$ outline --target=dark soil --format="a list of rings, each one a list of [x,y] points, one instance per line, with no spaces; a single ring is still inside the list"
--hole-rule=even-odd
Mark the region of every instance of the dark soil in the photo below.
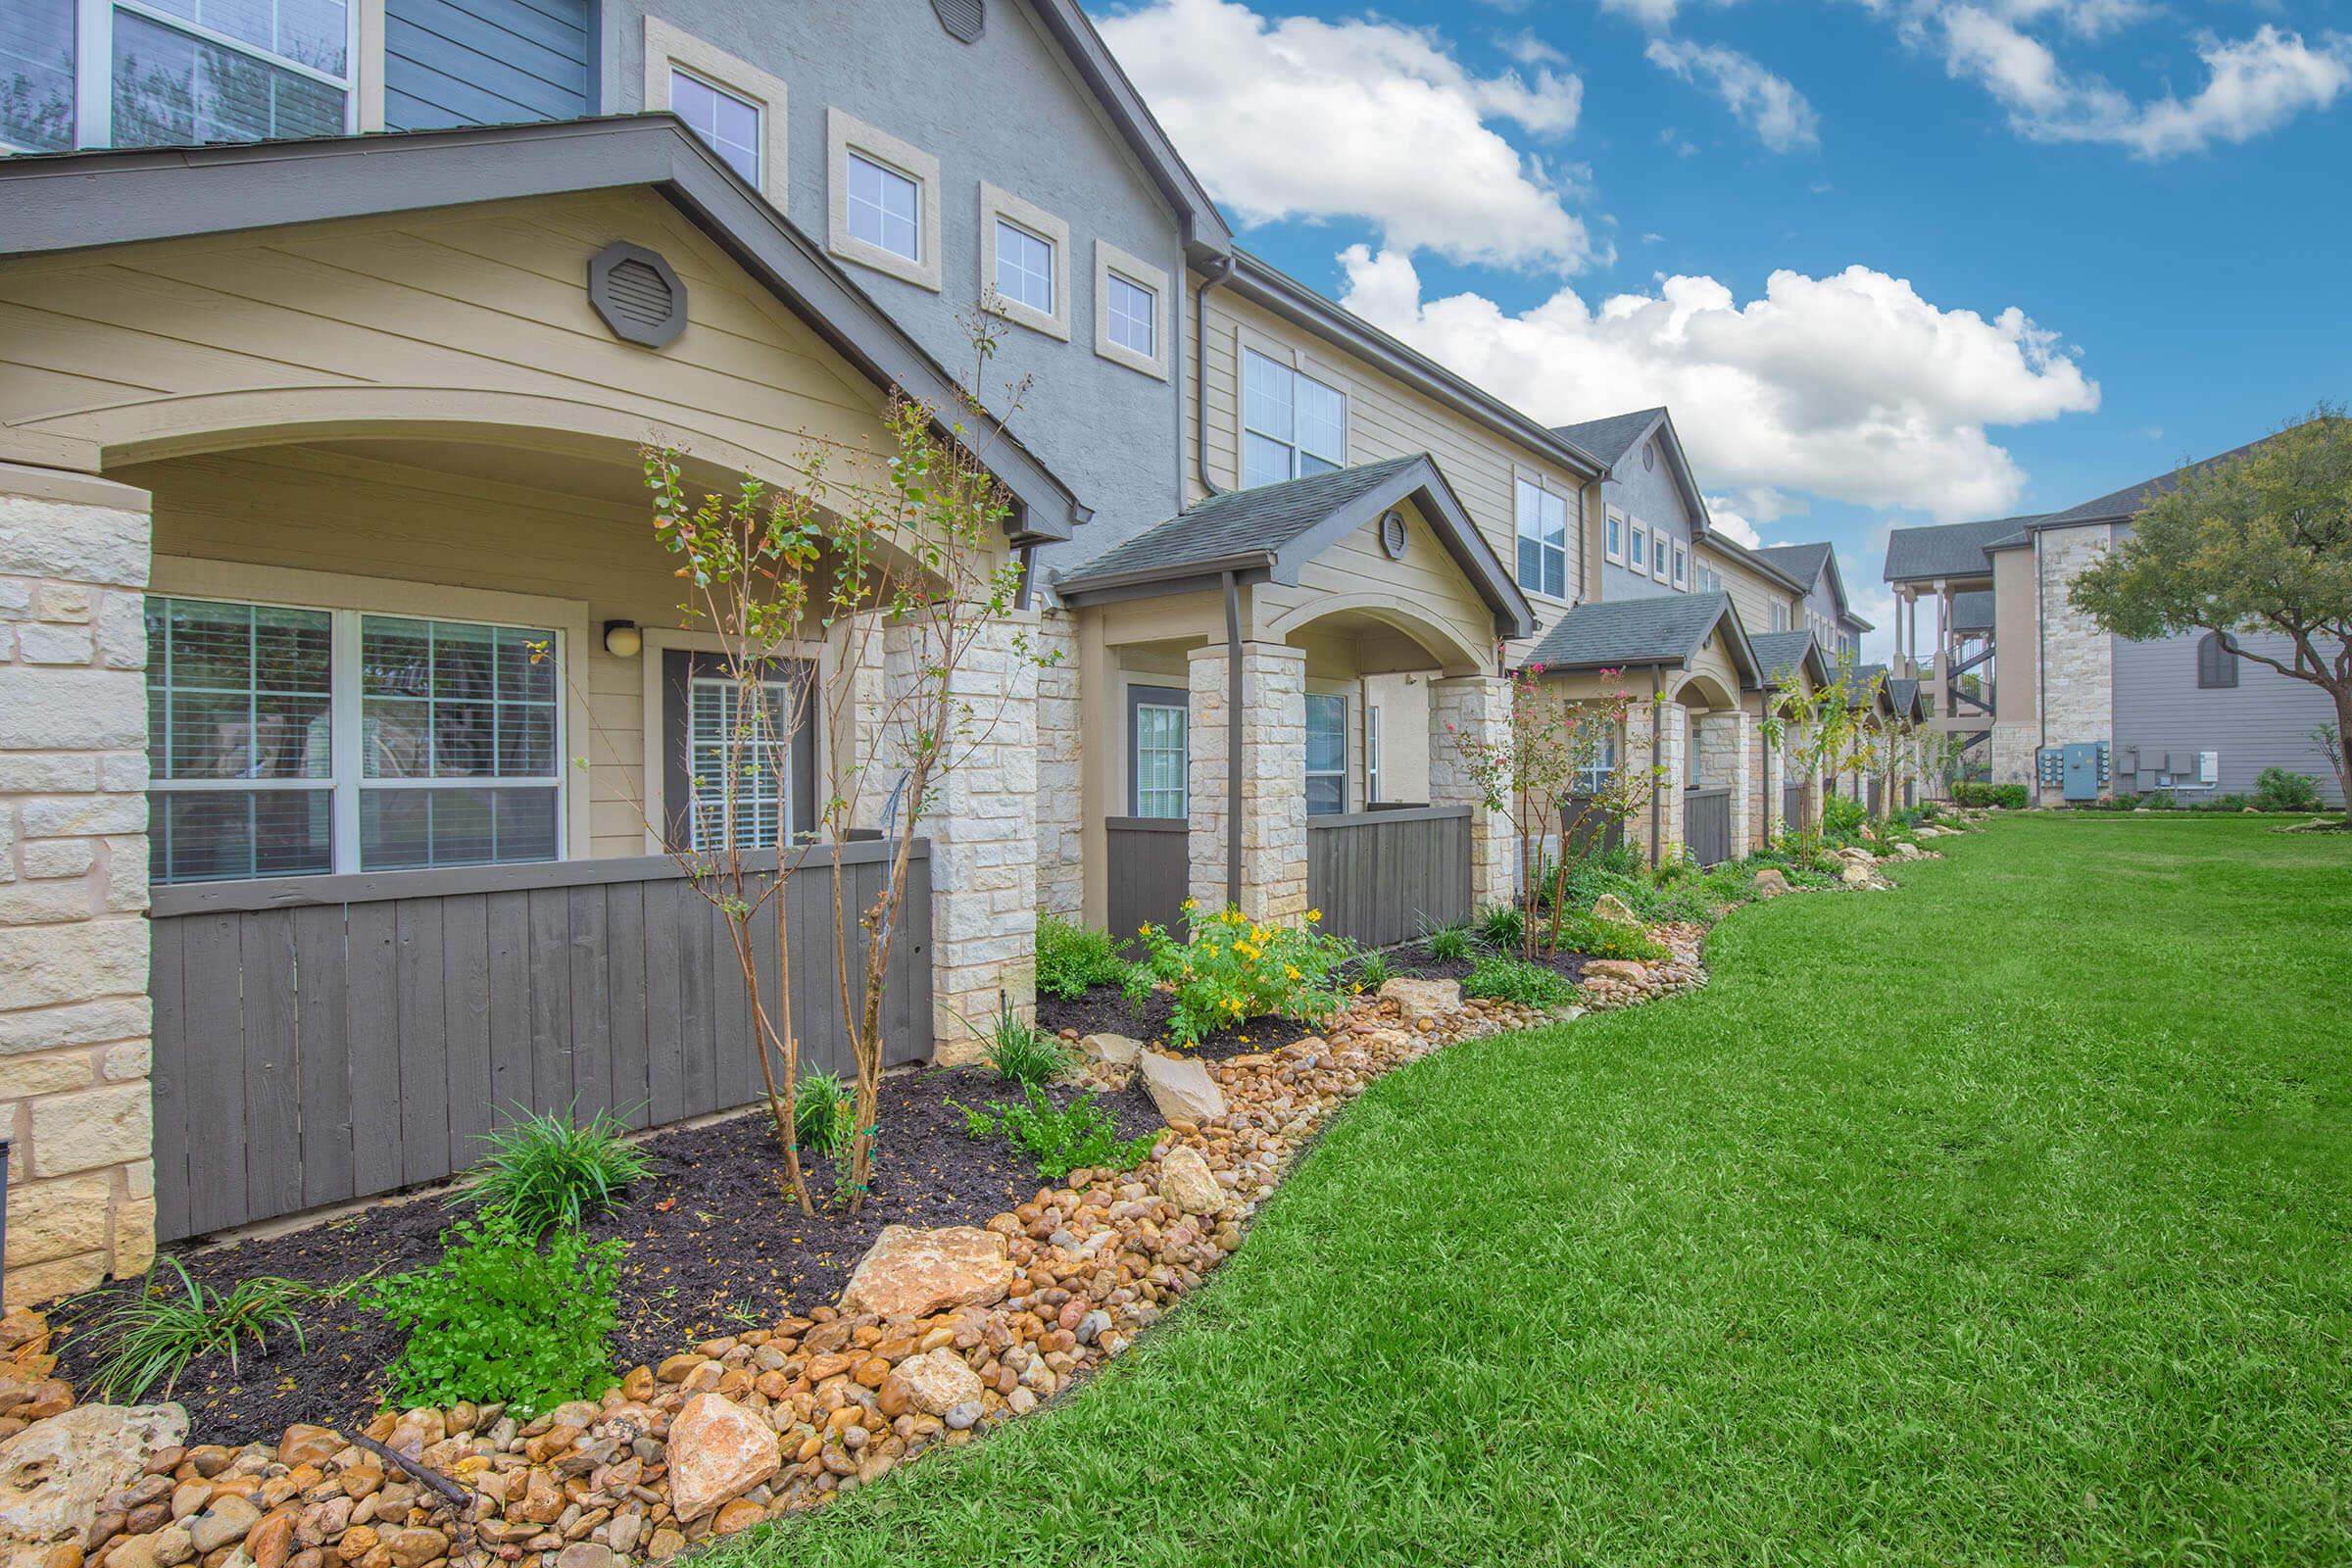
[[[1431,958],[1417,944],[1398,949],[1388,956],[1393,974],[1420,978],[1464,980],[1476,966],[1473,958],[1444,959]],[[1541,952],[1533,961],[1562,975],[1573,983],[1578,981],[1591,958],[1587,955],[1563,951],[1547,958]]]
[[[1149,995],[1139,1008],[1128,1001],[1120,987],[1104,985],[1093,987],[1076,1001],[1041,996],[1038,1002],[1038,1024],[1048,1032],[1073,1031],[1080,1037],[1095,1033],[1117,1033],[1153,1046],[1165,1047],[1174,1001],[1168,994],[1156,991]],[[1246,1018],[1203,1037],[1187,1054],[1214,1060],[1273,1049],[1312,1033],[1311,1026],[1274,1014]]]
[[[622,1207],[587,1226],[592,1236],[628,1242],[618,1284],[620,1321],[612,1342],[616,1369],[658,1360],[697,1343],[831,1301],[883,1225],[978,1225],[1033,1196],[1042,1184],[1033,1166],[1002,1141],[972,1142],[950,1099],[974,1105],[1014,1094],[983,1068],[893,1076],[881,1089],[881,1143],[871,1195],[855,1217],[831,1206],[832,1171],[821,1158],[808,1162],[817,1214],[804,1216],[782,1189],[782,1164],[765,1110],[654,1136],[640,1146],[654,1160],[654,1172],[631,1189]],[[400,1334],[350,1302],[319,1302],[301,1313],[304,1346],[273,1332],[264,1352],[245,1348],[235,1368],[222,1356],[193,1362],[171,1396],[188,1406],[193,1443],[272,1441],[294,1421],[338,1425],[373,1414],[384,1368],[401,1348]],[[394,1275],[435,1260],[442,1231],[458,1216],[437,1198],[423,1197],[266,1239],[179,1254],[192,1276],[217,1290],[255,1276],[280,1276],[323,1287],[373,1274]],[[65,1329],[61,1373],[86,1394],[95,1367],[96,1346],[74,1326],[93,1323],[137,1286],[133,1282],[52,1307],[52,1320]],[[1162,1124],[1141,1084],[1099,1100],[1125,1139],[1155,1130]],[[177,1276],[166,1267],[157,1282],[176,1292]],[[1078,1091],[1058,1088],[1053,1098],[1065,1105]]]

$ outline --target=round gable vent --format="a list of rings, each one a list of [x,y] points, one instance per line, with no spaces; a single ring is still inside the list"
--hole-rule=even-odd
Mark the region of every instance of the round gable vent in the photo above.
[[[975,42],[982,32],[985,22],[984,0],[932,0],[933,8],[942,25],[951,35],[967,44]]]
[[[1391,560],[1401,560],[1405,554],[1408,542],[1407,520],[1401,511],[1392,510],[1385,514],[1380,522],[1380,536],[1383,549]]]
[[[592,258],[588,270],[589,301],[612,331],[621,339],[651,348],[663,348],[681,333],[686,323],[686,287],[660,254],[626,242],[615,242]]]

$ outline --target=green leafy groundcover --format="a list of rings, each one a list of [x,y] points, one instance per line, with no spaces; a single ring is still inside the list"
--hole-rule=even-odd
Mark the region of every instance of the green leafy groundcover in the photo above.
[[[2341,1043],[2352,1004],[2352,845],[2239,817],[2045,815],[1937,843],[1947,859],[1890,867],[1898,895],[1782,898],[1735,912],[1710,937],[1711,983],[1695,995],[1448,1051],[1380,1081],[1333,1124],[1202,1294],[1065,1402],[724,1552],[768,1565],[1044,1565],[2343,1562],[2352,1508],[2352,1055]]]

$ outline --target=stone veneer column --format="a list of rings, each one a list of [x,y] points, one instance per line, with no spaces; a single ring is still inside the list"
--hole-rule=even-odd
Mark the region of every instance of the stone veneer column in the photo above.
[[[1039,670],[1037,706],[1038,757],[1038,910],[1077,924],[1084,919],[1084,789],[1081,743],[1080,651],[1075,616],[1067,611],[1049,610],[1042,612],[1039,630],[1042,655],[1059,654],[1058,660]],[[1104,737],[1102,745],[1118,745],[1119,737]]]
[[[958,667],[948,672],[949,694],[965,731],[950,741],[955,762],[923,805],[923,832],[930,842],[935,1057],[945,1065],[975,1059],[1002,994],[1019,1016],[1034,1017],[1038,829],[1037,611],[1012,612],[989,627]],[[913,661],[922,651],[912,627],[893,627],[887,640],[888,678],[895,691],[914,679]]]
[[[1306,912],[1306,818],[1304,795],[1304,651],[1285,645],[1249,642],[1242,646],[1244,720],[1239,729],[1243,805],[1241,910],[1264,921],[1297,921]],[[1189,656],[1190,721],[1190,893],[1205,909],[1219,909],[1227,903],[1227,771],[1234,749],[1228,723],[1227,649],[1221,643],[1194,649]]]
[[[0,1121],[13,1141],[7,1188],[7,1304],[53,1298],[145,1270],[155,1254],[155,1213],[150,1064],[146,714],[143,600],[151,554],[148,494],[97,478],[0,464]]]
[[[1708,713],[1699,720],[1700,773],[1707,786],[1726,784],[1730,789],[1730,845],[1735,858],[1747,854],[1754,794],[1753,774],[1748,764],[1750,716],[1742,710]]]
[[[1683,793],[1686,778],[1685,752],[1688,719],[1685,706],[1670,701],[1653,704],[1643,701],[1635,703],[1627,716],[1629,764],[1638,768],[1664,767],[1663,776],[1654,779],[1659,862],[1677,858],[1684,841]],[[1652,808],[1645,807],[1625,824],[1626,840],[1645,861],[1650,858]],[[1653,738],[1653,724],[1659,733]]]
[[[1496,748],[1508,742],[1511,682],[1499,676],[1478,675],[1432,680],[1429,684],[1429,796],[1431,805],[1471,807],[1470,853],[1473,907],[1511,901],[1517,890],[1514,836],[1501,813],[1489,809],[1484,792],[1468,767],[1461,744],[1466,738]],[[1556,841],[1556,828],[1547,838]]]

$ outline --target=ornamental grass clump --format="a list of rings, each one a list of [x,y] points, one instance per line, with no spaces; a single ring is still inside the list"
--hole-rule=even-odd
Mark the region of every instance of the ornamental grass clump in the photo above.
[[[1341,1004],[1340,971],[1353,954],[1349,943],[1314,931],[1321,911],[1311,909],[1298,926],[1262,925],[1230,906],[1215,915],[1201,915],[1195,900],[1183,906],[1192,918],[1188,940],[1178,941],[1167,929],[1147,924],[1138,933],[1146,955],[1126,983],[1129,1000],[1140,1004],[1157,983],[1170,987],[1174,1001],[1168,1027],[1171,1042],[1188,1049],[1215,1030],[1253,1016],[1276,1015],[1316,1024],[1331,1016]]]
[[[307,1349],[295,1308],[322,1294],[312,1287],[280,1277],[255,1277],[221,1293],[196,1281],[176,1258],[165,1259],[180,1279],[181,1293],[159,1291],[151,1275],[144,1288],[102,1317],[87,1331],[100,1348],[98,1372],[91,1391],[104,1402],[136,1404],[154,1388],[166,1398],[190,1362],[206,1354],[225,1354],[237,1372],[241,1346],[249,1340],[255,1351],[266,1351],[269,1332],[290,1335],[300,1348]]]
[[[1478,956],[1471,974],[1461,985],[1464,997],[1499,1001],[1528,1006],[1557,1007],[1574,1002],[1578,994],[1577,987],[1560,973],[1544,965],[1510,956],[1491,954]]]
[[[998,1015],[983,1051],[984,1059],[1002,1082],[1033,1085],[1049,1083],[1067,1074],[1072,1068],[1068,1054],[1058,1039],[1044,1033],[1006,1008]]]
[[[612,1211],[625,1189],[651,1171],[651,1162],[642,1152],[621,1140],[627,1125],[613,1114],[600,1110],[585,1126],[577,1124],[571,1109],[540,1116],[518,1106],[514,1123],[481,1136],[491,1149],[464,1178],[451,1201],[505,1211],[524,1234],[537,1235],[556,1225],[576,1229],[588,1216]]]

